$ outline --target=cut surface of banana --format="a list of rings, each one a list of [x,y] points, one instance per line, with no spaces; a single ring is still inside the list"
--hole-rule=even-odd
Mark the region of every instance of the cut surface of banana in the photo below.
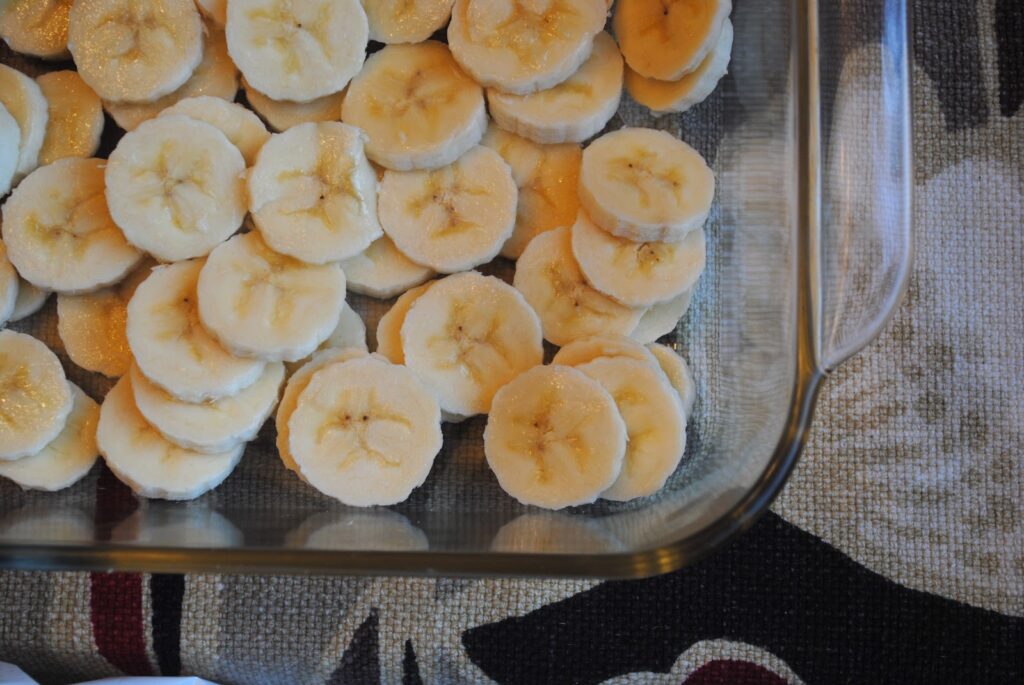
[[[21,134],[18,123],[0,100],[0,198],[6,195],[10,190],[15,177],[18,165]]]
[[[0,476],[12,480],[23,488],[32,490],[55,491],[68,487],[86,475],[99,456],[96,440],[96,429],[100,410],[98,405],[74,384],[69,383],[73,399],[72,409],[63,428],[57,437],[35,454],[13,461],[0,461]]]
[[[338,122],[303,123],[273,136],[261,149],[247,179],[249,208],[257,229],[271,248],[278,252],[315,264],[333,262],[357,255],[383,234],[377,215],[377,178],[364,153],[365,135],[357,128]]]
[[[537,313],[542,324],[545,339],[556,345],[565,345],[573,340],[598,334],[628,335],[637,325],[644,310],[627,307],[598,291],[587,283],[572,253],[570,228],[560,227],[536,236],[529,244],[517,262],[513,283]]]
[[[652,494],[661,488],[680,462],[686,445],[686,421],[681,399],[659,367],[635,360],[620,358],[600,358],[576,368],[602,385],[612,397],[625,423],[628,436],[624,461],[621,472],[613,485],[600,495],[605,499],[624,501]]]
[[[379,319],[376,331],[376,352],[382,355],[395,364],[405,364],[405,358],[402,343],[401,331],[407,314],[415,302],[420,297],[433,285],[435,281],[431,281],[410,289],[401,295],[387,312]]]
[[[655,241],[678,242],[689,232],[702,227],[710,211],[715,189],[714,175],[698,152],[668,132],[642,128],[623,128],[598,138],[584,150],[580,176],[579,196],[582,207],[596,224],[615,235],[638,242]]]
[[[88,85],[73,71],[64,70],[42,74],[36,80],[48,103],[48,124],[39,156],[39,165],[46,165],[64,157],[92,157],[98,149],[104,126],[104,116],[100,100]]]
[[[388,235],[383,235],[358,255],[342,261],[341,265],[347,279],[348,290],[379,299],[387,299],[398,295],[426,281],[434,275],[434,271],[427,267],[413,262],[401,252]]]
[[[370,40],[386,43],[417,43],[427,40],[431,35],[445,26],[450,18],[454,0],[374,0],[364,4],[369,24],[369,34]]]
[[[54,440],[62,431],[73,406],[72,393],[59,360],[42,342],[28,335],[7,330],[0,332],[0,396],[3,400],[0,404],[0,460],[15,460],[37,453]]]
[[[593,52],[578,70],[566,80],[551,88],[524,95],[517,95],[490,88],[487,95],[490,112],[496,123],[503,128],[540,143],[582,142],[600,132],[617,111],[621,98],[623,83],[623,61],[615,41],[609,34],[602,32],[595,39]]]
[[[0,36],[12,50],[44,59],[61,59],[67,56],[68,20],[72,0],[10,0],[0,6]]]
[[[45,136],[48,120],[48,107],[46,99],[38,84],[33,79],[6,65],[0,64],[0,102],[16,122],[20,133],[17,163],[13,181],[16,182],[34,170],[38,165],[39,155]]]
[[[230,474],[243,456],[244,443],[222,453],[208,454],[186,449],[171,443],[146,421],[135,404],[129,375],[121,377],[102,402],[97,430],[97,443],[107,465],[114,474],[137,494],[144,497],[174,500],[186,500],[193,499],[216,487]]]
[[[281,132],[302,123],[325,121],[337,121],[341,120],[342,108],[346,91],[342,91],[301,103],[284,100],[274,100],[256,90],[242,78],[242,84],[248,102],[270,128],[277,132]]]
[[[469,271],[436,281],[413,303],[401,326],[401,336],[405,365],[414,371],[438,398],[442,409],[452,414],[470,416],[488,412],[495,392],[517,375],[543,362],[543,347],[540,321],[520,293],[499,279]]]
[[[582,151],[576,144],[541,145],[492,125],[481,142],[498,153],[510,167],[518,189],[518,197],[515,226],[512,234],[502,247],[501,255],[510,259],[517,259],[531,239],[537,234],[574,222],[579,207],[577,190]]]
[[[369,57],[362,72],[351,83],[342,110],[344,121],[365,131],[369,137],[366,154],[373,161],[389,169],[401,170],[438,168],[452,163],[479,142],[487,126],[487,116],[482,88],[462,71],[445,45],[436,41],[427,41],[413,45],[390,45]]]
[[[68,46],[80,75],[103,101],[150,102],[177,89],[189,79],[203,57],[203,22],[192,0],[153,0],[146,2],[131,0],[93,0],[73,3],[69,17]]]
[[[36,313],[44,306],[50,295],[49,291],[43,290],[22,279],[19,278],[17,297],[15,304],[14,310],[9,319],[10,322],[15,322],[26,318]]]
[[[111,218],[104,193],[104,159],[65,158],[36,170],[22,181],[4,205],[3,237],[8,249],[8,256],[24,279],[44,289],[68,293],[87,292],[119,281],[141,260],[142,254],[128,243],[121,231]]]
[[[524,504],[555,509],[592,502],[616,481],[621,470],[626,449],[626,426],[611,395],[598,383],[576,369],[567,366],[553,365],[536,367],[522,374],[500,389],[495,396],[484,433],[484,448],[487,461],[503,490]]]
[[[240,228],[246,212],[244,181],[245,162],[241,153],[222,132],[210,124],[180,115],[150,119],[122,137],[106,165],[107,200],[111,215],[130,243],[163,261],[176,261],[205,255]]]
[[[271,136],[258,115],[238,104],[215,96],[203,95],[184,99],[163,110],[159,116],[183,115],[212,125],[223,133],[239,150],[248,166],[252,165],[260,149]]]
[[[272,251],[255,231],[236,236],[215,249],[206,261],[198,280],[199,315],[203,324],[229,350],[236,354],[260,358],[270,361],[297,361],[311,354],[336,328],[345,298],[346,287],[344,274],[338,264],[312,265]]]
[[[343,349],[352,348],[367,350],[366,335],[366,326],[359,314],[346,302],[342,307],[338,323],[334,330],[322,344],[320,349],[333,348]]]
[[[658,363],[652,352],[637,342],[622,336],[597,335],[584,338],[576,339],[560,349],[553,357],[552,364],[559,364],[567,366],[578,366],[600,358],[626,358],[644,362],[656,367]]]
[[[6,248],[0,241],[0,329],[4,326],[6,322],[13,319],[17,305],[20,289],[20,280],[17,272],[6,256]]]
[[[386,172],[380,189],[379,206],[381,225],[400,251],[414,261],[441,273],[452,273],[469,269],[493,259],[511,235],[515,225],[518,193],[509,165],[492,149],[477,145],[451,165],[431,171]]]
[[[590,55],[594,38],[604,27],[607,14],[606,0],[540,0],[536,2],[523,2],[519,0],[456,0],[447,34],[449,44],[457,61],[482,85],[517,94],[525,94],[553,87],[570,77]]]
[[[675,330],[680,320],[684,317],[688,310],[692,299],[693,290],[689,289],[670,300],[656,304],[645,310],[635,328],[629,333],[629,337],[643,344],[651,343]]]
[[[190,402],[200,402],[234,395],[257,380],[266,365],[262,361],[237,357],[229,353],[200,323],[196,289],[203,260],[191,260],[155,268],[137,289],[128,304],[126,331],[130,348],[141,371],[152,381],[179,399]]]
[[[235,63],[252,86],[272,99],[305,102],[341,91],[363,66],[368,39],[368,22],[360,0],[233,0],[227,7],[226,31],[229,51]]]
[[[667,3],[662,0],[620,0],[615,6],[613,27],[626,61],[633,70],[643,76],[664,81],[674,81],[697,69],[716,43],[732,7],[731,0],[676,0]]]
[[[654,343],[647,346],[656,359],[669,381],[680,397],[685,415],[689,416],[695,403],[696,397],[696,385],[688,365],[681,355],[677,354],[673,349],[665,345]]]

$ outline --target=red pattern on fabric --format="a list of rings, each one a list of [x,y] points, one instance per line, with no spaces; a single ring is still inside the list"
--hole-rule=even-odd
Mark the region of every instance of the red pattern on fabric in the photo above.
[[[142,596],[142,575],[133,573],[91,573],[90,611],[94,641],[100,654],[115,667],[128,675],[153,675],[153,670],[146,653],[145,626],[143,619]]]
[[[715,660],[701,666],[683,682],[687,685],[787,685],[787,681],[769,669],[754,663],[740,660]]]

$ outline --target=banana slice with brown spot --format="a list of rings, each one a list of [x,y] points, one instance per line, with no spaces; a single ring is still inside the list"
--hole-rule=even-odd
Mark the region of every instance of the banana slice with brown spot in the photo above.
[[[674,81],[697,69],[716,43],[732,8],[732,0],[620,0],[615,7],[613,26],[624,56],[631,69],[643,76],[664,81]]]

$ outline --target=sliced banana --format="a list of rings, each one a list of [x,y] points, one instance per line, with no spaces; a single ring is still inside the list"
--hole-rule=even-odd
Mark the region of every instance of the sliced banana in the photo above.
[[[640,344],[626,337],[605,335],[596,335],[588,337],[576,339],[560,349],[554,356],[551,363],[569,366],[579,366],[599,358],[626,358],[644,362],[656,367],[659,363],[652,352]]]
[[[98,97],[76,72],[66,70],[42,74],[35,79],[48,103],[48,123],[43,143],[39,155],[39,165],[45,165],[66,157],[92,157],[98,151],[105,121],[102,106]]]
[[[18,123],[0,100],[0,198],[6,195],[10,190],[14,181],[18,165],[21,134]]]
[[[401,332],[406,316],[414,303],[433,285],[435,281],[430,281],[419,286],[410,289],[400,296],[388,311],[379,319],[376,331],[376,352],[382,355],[395,364],[405,364],[405,358],[402,343]]]
[[[200,402],[234,395],[257,380],[266,365],[262,361],[236,357],[223,348],[200,324],[196,289],[203,260],[190,260],[156,268],[136,290],[128,304],[126,331],[130,348],[141,371],[152,381],[179,399],[190,402]]]
[[[143,497],[173,500],[186,500],[193,499],[218,486],[232,471],[242,457],[245,444],[240,444],[222,453],[208,454],[186,449],[169,442],[145,420],[135,404],[129,376],[125,375],[119,380],[107,395],[101,407],[97,431],[97,439],[99,450],[111,471],[137,494]]]
[[[598,383],[574,368],[556,365],[536,367],[520,375],[499,390],[494,398],[484,433],[484,448],[487,461],[503,490],[524,504],[555,509],[592,502],[616,481],[622,468],[626,447],[626,426],[611,395]]]
[[[202,322],[228,350],[240,355],[257,357],[270,361],[296,361],[310,355],[336,328],[345,298],[345,277],[338,264],[312,265],[272,251],[255,231],[236,236],[213,251],[202,270],[198,283],[199,315]]]
[[[602,385],[613,398],[625,423],[628,437],[624,462],[621,472],[614,484],[600,495],[605,499],[624,501],[652,494],[659,490],[680,462],[686,445],[686,430],[685,412],[680,398],[661,369],[644,362],[623,358],[600,358],[576,368]]]
[[[661,0],[620,0],[615,8],[613,26],[624,56],[631,69],[643,76],[664,81],[674,81],[697,69],[716,43],[732,7],[731,0],[676,0],[672,2]]]
[[[684,75],[676,81],[663,81],[645,77],[628,68],[625,75],[625,86],[634,100],[650,109],[657,115],[671,113],[684,112],[703,101],[712,94],[720,80],[727,74],[733,43],[733,24],[726,18],[716,43],[697,69]]]
[[[67,57],[68,25],[69,13],[73,0],[10,0],[5,3],[0,3],[0,36],[12,50],[44,59],[62,59]]]
[[[672,299],[652,306],[644,311],[636,327],[628,334],[631,338],[643,344],[654,342],[663,336],[673,332],[689,308],[692,297],[692,289],[684,292]]]
[[[590,286],[586,281],[572,253],[570,230],[564,226],[536,236],[527,246],[516,265],[514,284],[540,317],[545,339],[556,345],[564,345],[576,339],[598,334],[628,335],[637,325],[644,310],[626,307]]]
[[[429,171],[386,172],[380,189],[379,206],[381,225],[400,251],[414,261],[441,273],[452,273],[469,269],[493,260],[511,235],[515,226],[518,192],[510,168],[496,152],[484,146],[476,146],[448,167]]]
[[[213,125],[184,116],[176,115],[149,120],[124,136],[111,154],[106,169],[107,197],[111,215],[131,243],[162,261],[176,261],[205,255],[240,228],[246,212],[244,181],[245,162],[240,151]]]
[[[372,0],[364,3],[369,25],[369,34],[370,40],[386,43],[418,43],[426,40],[447,24],[450,18],[454,0]]]
[[[302,123],[325,121],[337,121],[341,120],[342,108],[346,91],[331,94],[306,102],[295,102],[271,99],[253,88],[242,78],[242,84],[249,104],[275,132],[281,132]]]
[[[68,382],[73,398],[72,409],[62,430],[56,438],[37,453],[14,461],[0,461],[0,476],[12,480],[23,488],[31,490],[56,491],[70,486],[86,475],[95,462],[99,455],[96,439],[96,430],[100,409],[98,405],[74,384]]]
[[[248,176],[249,209],[257,229],[271,249],[316,265],[356,256],[383,234],[377,215],[377,178],[364,153],[365,135],[357,128],[337,122],[303,123],[275,135],[262,147]]]
[[[487,96],[490,113],[496,123],[503,128],[540,143],[582,142],[600,132],[617,111],[621,98],[623,83],[623,60],[614,39],[604,31],[595,38],[593,52],[584,64],[565,81],[548,89],[524,95],[517,95],[488,88]]]
[[[488,412],[495,392],[517,375],[543,362],[543,347],[540,321],[520,293],[499,279],[474,272],[453,275],[437,281],[413,303],[400,328],[405,365],[414,371],[437,396],[442,409],[450,413],[469,416]]]
[[[20,289],[20,280],[17,272],[6,256],[6,249],[2,241],[0,244],[0,329],[9,321],[13,319],[18,301]]]
[[[87,292],[119,281],[141,260],[142,255],[126,241],[121,231],[111,218],[104,193],[104,159],[65,158],[38,169],[22,181],[5,204],[3,232],[9,258],[24,279],[44,289],[70,293]]]
[[[487,126],[486,108],[481,87],[462,71],[445,45],[436,41],[427,41],[414,45],[390,45],[369,57],[363,70],[351,83],[342,110],[343,121],[363,129],[368,134],[367,154],[370,159],[387,168],[397,170],[432,169],[451,164],[479,142]]]
[[[14,460],[36,454],[55,439],[63,429],[73,405],[72,393],[59,360],[42,342],[28,335],[7,330],[0,332],[0,436],[0,461]]]
[[[195,0],[198,8],[202,14],[216,25],[220,27],[224,27],[227,20],[227,0]]]
[[[9,319],[10,322],[16,322],[26,318],[36,313],[44,306],[50,295],[50,292],[41,289],[24,280],[19,278],[17,297],[14,310]]]
[[[334,330],[321,345],[321,349],[332,348],[344,349],[353,348],[367,350],[366,335],[366,326],[359,314],[346,302],[342,306],[341,312],[338,323]]]
[[[33,79],[6,65],[0,63],[0,102],[16,122],[20,133],[17,164],[13,180],[15,183],[38,167],[40,151],[45,137],[48,120],[48,107],[46,99],[38,84]]]
[[[659,241],[678,242],[690,231],[702,227],[710,211],[715,189],[714,175],[698,152],[668,132],[642,128],[623,128],[598,138],[584,150],[580,176],[579,196],[582,207],[596,224],[615,235],[638,242]]]
[[[348,287],[350,291],[381,299],[394,297],[426,281],[434,275],[434,271],[427,267],[413,262],[398,249],[389,236],[385,235],[376,240],[360,254],[342,261],[341,265],[347,279]]]
[[[671,348],[662,344],[652,343],[647,346],[650,351],[656,359],[669,381],[680,397],[685,415],[689,417],[696,399],[696,385],[691,372],[685,360]]]
[[[81,78],[105,101],[151,102],[176,90],[190,78],[203,56],[203,22],[192,0],[151,0],[145,3],[134,0],[92,0],[73,4],[69,17],[68,46]]]
[[[158,116],[183,115],[212,125],[223,133],[239,150],[242,154],[247,166],[251,166],[254,162],[257,154],[271,136],[261,120],[253,112],[238,104],[216,96],[203,95],[184,99],[163,110]]]
[[[456,0],[447,36],[453,54],[462,67],[482,85],[517,94],[525,94],[550,88],[566,80],[584,63],[591,53],[594,37],[603,29],[607,15],[605,0],[539,0],[531,3],[518,0]]]
[[[579,207],[577,190],[582,151],[576,144],[552,145],[541,145],[492,125],[481,143],[497,152],[510,167],[518,189],[516,221],[512,234],[501,249],[501,255],[511,259],[517,259],[531,239],[537,234],[574,222]]]
[[[306,482],[325,494],[352,506],[390,505],[406,500],[412,491],[424,482],[442,445],[438,402],[409,369],[372,358],[358,358],[329,366],[315,373],[299,397],[297,405],[289,420],[289,448]]]
[[[235,63],[252,86],[273,99],[306,102],[341,91],[363,66],[368,39],[368,22],[360,0],[232,0],[227,7],[226,31],[229,51]]]

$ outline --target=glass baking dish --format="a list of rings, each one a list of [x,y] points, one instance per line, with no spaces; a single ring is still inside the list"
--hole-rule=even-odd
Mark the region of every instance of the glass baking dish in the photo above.
[[[502,492],[482,457],[483,417],[445,427],[445,445],[427,482],[403,504],[385,509],[352,510],[320,495],[283,468],[276,454],[271,421],[224,485],[193,503],[140,501],[99,465],[78,485],[57,494],[23,492],[9,481],[0,482],[0,567],[108,569],[197,572],[475,574],[623,577],[662,573],[695,561],[753,523],[783,487],[809,431],[817,390],[829,371],[873,339],[902,296],[910,264],[911,158],[908,16],[904,0],[873,0],[818,4],[813,0],[736,0],[732,16],[736,36],[730,72],[711,98],[685,114],[656,119],[626,99],[610,126],[645,125],[668,129],[699,149],[717,173],[718,196],[708,224],[708,266],[687,316],[666,340],[689,359],[699,388],[683,463],[659,495],[627,503],[600,502],[557,513],[523,507]],[[45,310],[21,327],[59,348],[52,299]],[[388,304],[351,296],[371,332]],[[110,385],[80,372],[63,357],[70,377],[99,399]],[[50,67],[4,52],[3,60],[31,73]],[[512,266],[498,263],[492,271],[508,277]]]

